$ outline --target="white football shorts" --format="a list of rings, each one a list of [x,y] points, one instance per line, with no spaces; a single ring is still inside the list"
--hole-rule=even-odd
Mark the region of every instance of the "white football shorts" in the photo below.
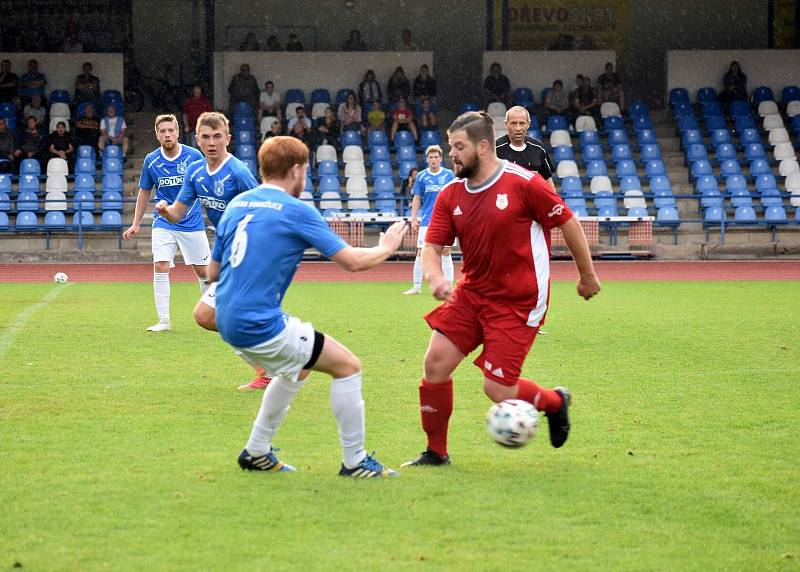
[[[314,347],[315,335],[314,327],[308,322],[302,322],[298,317],[288,316],[285,329],[275,337],[259,345],[246,348],[234,348],[245,356],[247,363],[256,363],[265,369],[269,377],[275,377],[279,375],[292,382],[296,382],[302,369],[311,359]]]
[[[153,262],[172,262],[176,253],[177,248],[180,248],[186,265],[208,265],[210,261],[210,248],[205,231],[184,232],[155,227],[152,231],[151,237],[153,258]]]
[[[201,302],[214,309],[216,309],[216,297],[215,293],[218,282],[214,282],[209,285],[209,287],[201,297],[200,302]]]
[[[428,228],[427,226],[420,226],[418,230],[417,248],[420,249],[424,246],[425,238]],[[455,242],[454,244],[449,246],[450,247],[454,246]]]

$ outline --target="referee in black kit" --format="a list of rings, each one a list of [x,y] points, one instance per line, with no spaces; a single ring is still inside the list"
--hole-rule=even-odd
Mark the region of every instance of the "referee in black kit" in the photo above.
[[[535,138],[527,136],[527,132],[531,125],[529,112],[523,106],[514,106],[507,110],[505,117],[505,123],[507,134],[496,139],[496,153],[498,158],[507,160],[539,174],[549,183],[553,192],[557,192],[551,177],[555,170],[551,159],[542,142]],[[538,333],[545,336],[547,332],[540,329]]]

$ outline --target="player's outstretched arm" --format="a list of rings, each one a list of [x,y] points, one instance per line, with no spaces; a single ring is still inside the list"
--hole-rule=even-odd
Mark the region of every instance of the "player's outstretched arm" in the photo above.
[[[332,260],[347,271],[356,272],[367,270],[383,262],[397,250],[401,244],[403,238],[408,230],[408,224],[404,221],[399,221],[392,224],[385,233],[381,233],[378,247],[366,248],[347,246],[332,256]]]
[[[139,232],[141,221],[145,212],[150,199],[151,191],[146,189],[140,188],[138,192],[133,222],[130,227],[123,232],[123,237],[126,241],[132,239]]]
[[[430,290],[434,297],[440,300],[445,300],[449,297],[452,287],[450,281],[445,278],[441,266],[441,259],[442,253],[445,247],[440,245],[425,243],[422,250],[422,262],[424,279],[428,282]]]
[[[588,243],[579,220],[574,215],[567,222],[560,226],[565,242],[569,248],[580,276],[577,286],[577,291],[580,296],[587,300],[600,292],[601,285],[595,273]]]
[[[416,231],[418,231],[420,226],[418,218],[419,211],[421,203],[420,196],[415,194],[412,200],[412,209],[410,223],[411,221],[411,228]]]
[[[179,201],[174,202],[170,205],[164,200],[160,200],[156,205],[155,209],[158,214],[173,223],[177,223],[184,218],[189,207],[185,204]]]

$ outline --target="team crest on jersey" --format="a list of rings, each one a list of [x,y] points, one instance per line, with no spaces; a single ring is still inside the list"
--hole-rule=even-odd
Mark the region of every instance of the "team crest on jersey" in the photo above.
[[[558,216],[562,214],[564,210],[564,205],[560,204],[556,204],[552,209],[547,215],[547,216],[551,218],[555,216]]]
[[[180,163],[177,166],[177,172],[180,174],[185,174],[187,170],[188,166],[187,163],[189,162],[187,161]]]
[[[501,210],[503,210],[507,208],[508,204],[508,195],[506,194],[498,194],[497,196],[496,203],[496,207]]]
[[[218,196],[223,196],[225,192],[224,183],[223,181],[216,181],[215,180],[213,189],[215,194]]]

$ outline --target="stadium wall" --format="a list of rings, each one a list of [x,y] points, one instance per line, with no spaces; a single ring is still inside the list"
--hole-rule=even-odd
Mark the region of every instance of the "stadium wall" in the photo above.
[[[722,79],[731,61],[737,60],[748,79],[748,89],[752,90],[759,86],[770,86],[779,100],[782,88],[787,85],[800,83],[800,50],[687,50],[685,51],[669,51],[666,56],[667,76],[667,90],[677,87],[684,87],[688,89],[693,100],[698,89],[709,86],[714,87],[719,91],[723,88]],[[708,70],[721,70],[715,75],[710,75]]]
[[[289,88],[303,89],[308,99],[313,88],[327,88],[331,93],[331,97],[335,98],[338,89],[349,87],[356,89],[367,69],[373,69],[379,82],[383,87],[397,65],[403,66],[409,75],[411,70],[417,70],[423,63],[428,65],[434,73],[432,52],[350,52],[345,57],[339,52],[216,52],[214,56],[214,100],[217,106],[227,105],[228,97],[227,89],[232,77],[236,74],[243,63],[248,63],[261,88],[266,80],[273,80],[279,92],[284,93]]]
[[[122,92],[124,86],[123,57],[122,53],[0,53],[0,59],[9,59],[12,63],[12,71],[21,77],[27,70],[27,62],[31,59],[37,59],[39,66],[39,71],[45,75],[47,79],[46,93],[59,89],[64,89],[73,94],[75,85],[75,78],[82,73],[82,66],[84,62],[91,62],[93,67],[93,74],[100,79],[102,90],[113,89]]]
[[[508,77],[512,87],[526,86],[532,88],[536,102],[540,102],[541,90],[552,87],[553,80],[561,79],[567,92],[573,89],[575,76],[580,73],[589,75],[593,81],[604,72],[604,67],[607,62],[616,63],[616,53],[612,51],[493,51],[484,53],[482,77],[487,77],[491,63],[497,62],[502,66],[504,74]]]

